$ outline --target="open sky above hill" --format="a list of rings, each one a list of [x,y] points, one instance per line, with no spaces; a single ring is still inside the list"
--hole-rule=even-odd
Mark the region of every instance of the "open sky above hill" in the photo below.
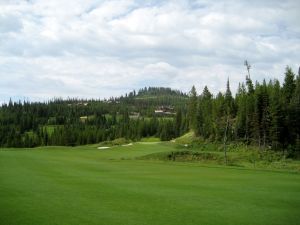
[[[14,99],[46,100],[55,96],[68,97],[101,98],[120,95],[126,92],[146,86],[166,86],[186,91],[194,84],[200,93],[205,84],[214,93],[225,90],[227,77],[231,80],[232,92],[236,90],[238,83],[244,81],[246,71],[243,63],[246,58],[252,65],[251,75],[254,80],[271,79],[276,78],[282,81],[286,64],[290,66],[298,73],[300,54],[300,0],[251,1],[241,0],[207,1],[203,0],[153,1],[127,0],[111,1],[89,0],[31,0],[0,0],[0,102],[8,101],[10,97]]]

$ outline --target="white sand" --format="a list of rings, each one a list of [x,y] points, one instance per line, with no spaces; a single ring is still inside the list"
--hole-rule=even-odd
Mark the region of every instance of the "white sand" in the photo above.
[[[111,147],[109,147],[99,147],[96,149],[107,149]]]
[[[124,146],[130,146],[134,144],[130,143],[129,144],[121,145]]]

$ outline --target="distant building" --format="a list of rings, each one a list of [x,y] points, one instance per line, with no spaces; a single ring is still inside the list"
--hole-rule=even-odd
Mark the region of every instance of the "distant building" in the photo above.
[[[76,106],[74,105],[81,106],[88,106],[88,102],[77,102],[79,103],[74,103],[72,104],[70,103],[66,105],[70,106]]]
[[[86,122],[88,118],[88,116],[81,116],[80,119],[81,122]]]
[[[154,111],[156,115],[163,115],[161,116],[166,115],[171,116],[177,114],[174,111],[174,107],[168,106],[161,106],[159,107]]]
[[[132,112],[131,114],[130,112],[129,118],[132,119],[138,119],[140,117],[140,113],[136,112]]]

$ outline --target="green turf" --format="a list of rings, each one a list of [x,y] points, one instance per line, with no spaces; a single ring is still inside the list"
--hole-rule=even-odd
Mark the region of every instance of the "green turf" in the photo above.
[[[149,137],[145,138],[141,138],[141,142],[160,142],[160,138],[154,137]]]
[[[59,125],[45,125],[47,126],[43,126],[44,131],[47,132],[48,135],[52,135],[55,129],[61,126]]]
[[[192,131],[189,132],[185,134],[180,137],[176,138],[174,141],[179,144],[191,144],[195,141],[199,139],[200,138],[196,137],[195,133]]]
[[[132,146],[120,147],[115,147],[105,150],[99,150],[94,146],[88,146],[72,148],[62,147],[55,147],[39,148],[31,150],[19,150],[13,149],[0,151],[0,225],[76,225],[80,224],[115,225],[188,225],[196,224],[213,225],[231,224],[292,225],[300,224],[300,173],[292,173],[217,166],[207,166],[197,163],[149,161],[137,160],[136,157],[163,151],[169,151],[173,149],[172,145],[161,143],[148,144],[140,143]]]

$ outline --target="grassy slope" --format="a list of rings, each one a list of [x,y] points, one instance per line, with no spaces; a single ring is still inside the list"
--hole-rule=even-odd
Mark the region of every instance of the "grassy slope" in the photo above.
[[[175,162],[158,162],[137,160],[133,158],[156,152],[172,150],[172,146],[164,144],[155,144],[149,145],[141,143],[126,147],[117,147],[107,150],[98,150],[91,146],[72,148],[59,147],[43,148],[32,150],[0,151],[0,224],[7,225],[81,224],[139,225],[146,224],[152,225],[219,224],[252,224],[273,225],[286,224],[291,225],[300,223],[300,175],[294,173],[278,172],[218,167],[205,167],[200,164]]]

